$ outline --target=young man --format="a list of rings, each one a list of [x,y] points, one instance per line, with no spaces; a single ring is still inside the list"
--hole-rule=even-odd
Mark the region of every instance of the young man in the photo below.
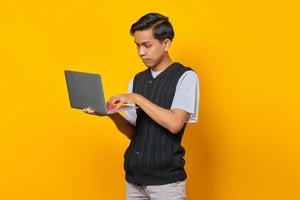
[[[122,94],[111,97],[107,104],[111,106],[116,103],[118,108],[124,103],[136,104],[140,109],[125,112],[125,117],[118,113],[108,116],[112,119],[119,130],[128,137],[131,141],[124,155],[125,160],[124,167],[126,174],[126,197],[128,200],[135,199],[150,199],[165,200],[186,199],[185,186],[186,173],[184,169],[185,162],[183,158],[185,153],[184,149],[181,145],[181,140],[187,123],[193,123],[197,122],[199,101],[199,82],[197,74],[191,69],[171,60],[168,53],[174,34],[173,28],[167,17],[157,13],[149,13],[140,18],[138,21],[131,26],[130,32],[137,46],[138,53],[143,62],[148,68],[140,73],[136,74],[134,78],[130,80],[127,94]],[[91,114],[95,114],[93,110],[88,108],[83,110]]]

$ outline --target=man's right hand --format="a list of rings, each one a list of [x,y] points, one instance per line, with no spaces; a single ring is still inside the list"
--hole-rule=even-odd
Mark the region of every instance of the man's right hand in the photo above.
[[[109,116],[106,114],[101,114],[96,112],[92,109],[89,107],[88,108],[84,108],[83,111],[84,112],[88,114],[100,116]]]

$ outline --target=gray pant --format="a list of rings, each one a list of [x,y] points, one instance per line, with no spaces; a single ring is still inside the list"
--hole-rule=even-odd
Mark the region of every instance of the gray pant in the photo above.
[[[132,184],[126,181],[126,200],[185,200],[186,198],[186,180],[178,182],[163,185],[145,186],[140,186]]]

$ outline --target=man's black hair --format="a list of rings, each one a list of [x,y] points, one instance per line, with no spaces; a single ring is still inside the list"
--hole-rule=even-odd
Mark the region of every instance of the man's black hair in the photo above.
[[[161,14],[157,13],[148,13],[140,18],[140,19],[131,26],[130,33],[132,35],[136,32],[134,31],[145,30],[151,28],[152,28],[153,32],[154,38],[159,40],[162,41],[165,39],[169,39],[172,41],[174,37],[174,31],[172,26],[167,17]]]

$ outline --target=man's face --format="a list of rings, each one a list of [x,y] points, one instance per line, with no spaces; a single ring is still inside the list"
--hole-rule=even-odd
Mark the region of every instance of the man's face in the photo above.
[[[154,38],[153,33],[151,28],[149,29],[137,31],[133,34],[134,40],[137,46],[138,53],[143,62],[147,67],[151,67],[156,66],[160,63],[166,53],[168,49],[166,45],[168,41],[166,40],[162,42]]]

